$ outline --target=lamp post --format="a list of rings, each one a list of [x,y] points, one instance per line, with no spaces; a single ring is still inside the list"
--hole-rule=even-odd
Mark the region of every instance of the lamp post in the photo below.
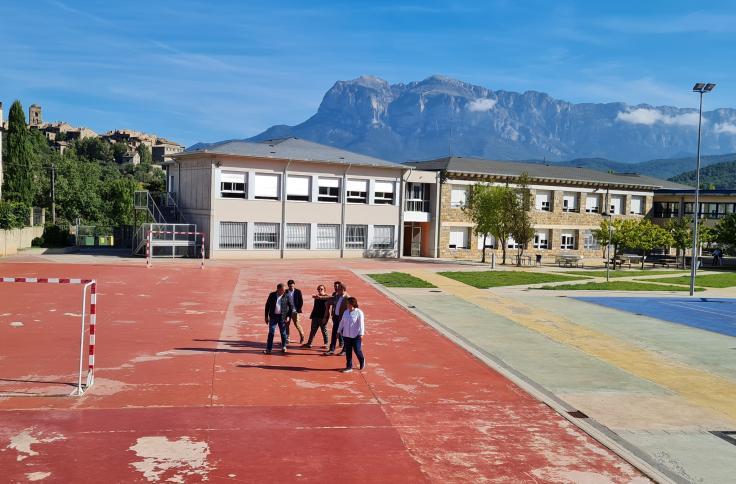
[[[699,197],[700,185],[700,168],[701,162],[700,158],[701,138],[703,95],[712,91],[715,87],[715,83],[696,83],[693,87],[693,92],[700,93],[698,134],[697,143],[696,170],[696,176],[695,199],[694,203],[693,242],[691,262],[690,296],[693,296],[695,291],[695,280],[697,271],[698,257],[698,228],[700,213]]]

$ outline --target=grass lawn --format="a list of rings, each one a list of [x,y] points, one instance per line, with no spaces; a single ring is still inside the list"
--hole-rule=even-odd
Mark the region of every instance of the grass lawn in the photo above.
[[[723,273],[721,274],[699,275],[696,278],[697,285],[705,287],[718,288],[723,288],[736,286],[736,273]],[[657,282],[677,284],[689,285],[690,281],[689,275],[682,275],[684,276],[656,279],[653,280]]]
[[[368,274],[368,276],[384,286],[391,287],[425,288],[434,288],[435,286],[423,280],[406,273],[397,272],[388,273]]]
[[[484,271],[482,272],[440,272],[441,275],[475,287],[483,289],[493,287],[519,285],[526,285],[543,283],[568,281],[586,279],[586,277],[574,276],[567,276],[549,273],[535,272],[507,271]]]
[[[609,277],[613,278],[662,275],[678,276],[687,272],[685,271],[643,270],[622,270],[613,270],[609,271]],[[592,270],[590,271],[577,271],[559,272],[562,274],[569,274],[584,275],[592,277],[606,277],[606,270]]]
[[[617,291],[689,291],[689,287],[663,284],[658,284],[644,283],[629,281],[614,281],[610,282],[591,282],[583,284],[569,284],[550,286],[545,286],[540,289],[549,290],[597,290],[602,291],[606,290]],[[703,291],[704,289],[696,287],[696,291]]]

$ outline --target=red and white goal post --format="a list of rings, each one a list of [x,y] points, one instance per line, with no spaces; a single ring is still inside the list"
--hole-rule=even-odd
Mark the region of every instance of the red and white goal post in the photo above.
[[[201,238],[200,250],[201,262],[200,268],[204,269],[205,253],[205,232],[189,231],[148,231],[146,234],[146,264],[149,269],[152,265],[153,241],[153,235],[172,235],[172,237],[176,237],[176,235],[184,235],[189,236],[193,235],[195,239],[195,248],[197,236]]]
[[[65,284],[82,285],[82,301],[81,322],[79,367],[77,388],[70,394],[74,396],[81,396],[93,385],[94,381],[96,332],[97,298],[97,284],[95,279],[57,278],[15,277],[1,277],[0,282],[5,283],[25,283],[48,284]],[[87,297],[87,288],[90,294],[89,317],[88,362],[86,380],[85,384],[82,383],[83,379],[84,365],[85,341]]]

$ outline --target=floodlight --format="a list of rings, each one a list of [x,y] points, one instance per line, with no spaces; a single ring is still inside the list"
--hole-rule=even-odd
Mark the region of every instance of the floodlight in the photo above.
[[[705,83],[696,83],[693,87],[693,91],[696,92],[702,91],[705,86]]]
[[[707,83],[704,88],[704,91],[707,92],[711,92],[714,88],[717,85],[713,83]]]

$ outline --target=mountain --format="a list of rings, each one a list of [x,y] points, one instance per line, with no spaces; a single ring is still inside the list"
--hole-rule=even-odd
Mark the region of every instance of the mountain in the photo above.
[[[611,171],[620,173],[627,172],[632,172],[664,179],[668,179],[692,170],[696,165],[696,161],[694,157],[657,159],[633,163],[627,163],[600,158],[584,158],[558,162],[553,163],[568,166],[581,167],[604,171]],[[727,161],[736,160],[736,152],[724,155],[701,156],[701,168]],[[539,162],[539,160],[529,160],[533,162]]]
[[[711,165],[701,169],[700,179],[701,183],[701,187],[708,187],[712,186],[716,189],[736,189],[736,155],[734,155],[731,160]],[[692,170],[671,178],[669,180],[691,186],[696,186],[696,171]]]
[[[621,102],[600,104],[592,103],[577,104],[555,99],[544,93],[532,91],[521,93],[491,89],[440,76],[433,76],[418,82],[391,84],[380,78],[365,76],[349,81],[338,81],[325,95],[316,114],[296,126],[276,125],[251,139],[258,140],[293,136],[394,161],[418,160],[444,156],[448,154],[496,159],[531,159],[562,160],[576,158],[606,158],[628,163],[660,158],[682,157],[694,154],[696,147],[698,114],[696,109],[642,104],[633,106]],[[723,108],[704,112],[703,151],[712,154],[736,153],[736,110]]]

